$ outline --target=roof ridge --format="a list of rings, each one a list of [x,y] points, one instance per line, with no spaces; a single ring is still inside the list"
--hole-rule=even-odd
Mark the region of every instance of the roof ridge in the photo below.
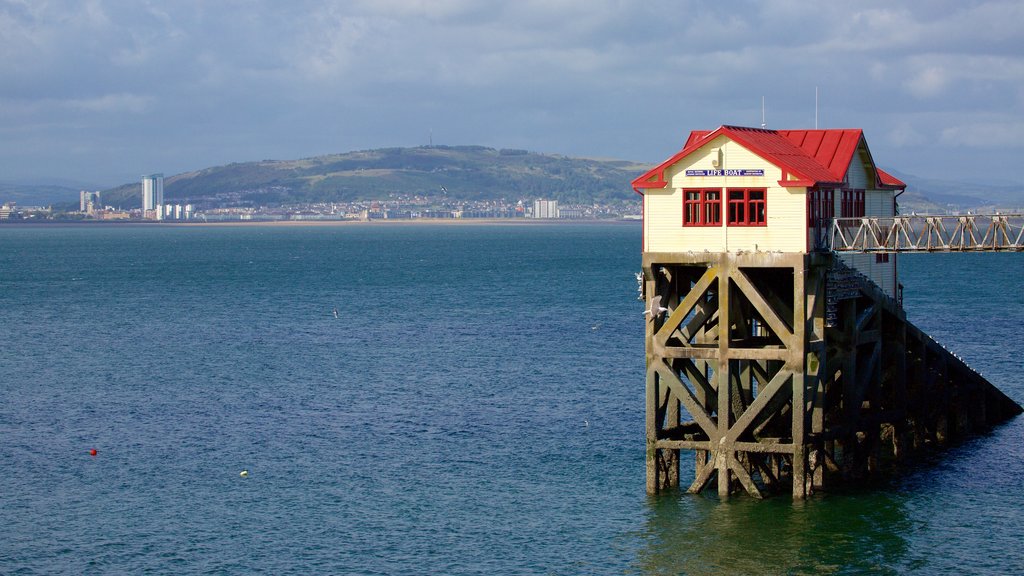
[[[836,185],[845,182],[847,171],[857,149],[863,142],[866,147],[863,129],[788,129],[780,130],[724,124],[713,130],[692,130],[682,150],[632,182],[638,192],[643,188],[662,188],[666,186],[665,169],[701,147],[707,145],[713,137],[726,136],[768,161],[783,169],[785,178],[778,183],[782,186]],[[887,174],[888,178],[880,177],[884,184],[897,185],[899,180]],[[806,138],[811,133],[816,135],[812,138]]]
[[[740,126],[732,125],[723,125],[720,127],[732,130],[738,130],[755,132],[766,133],[778,134],[777,130],[765,128],[757,127]]]

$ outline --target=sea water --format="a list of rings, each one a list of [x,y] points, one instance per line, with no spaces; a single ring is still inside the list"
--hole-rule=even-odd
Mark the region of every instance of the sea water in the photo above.
[[[785,496],[765,501],[672,493],[652,498],[644,494],[643,317],[633,274],[640,269],[640,227],[634,224],[585,225],[360,225],[314,227],[0,226],[0,574],[156,573],[193,574],[562,574],[1011,573],[1024,571],[1024,418],[1018,418],[880,485],[794,501]],[[902,256],[901,272],[909,318],[960,355],[1011,397],[1023,401],[1020,281],[1024,254]],[[683,478],[692,477],[692,459],[684,458]]]

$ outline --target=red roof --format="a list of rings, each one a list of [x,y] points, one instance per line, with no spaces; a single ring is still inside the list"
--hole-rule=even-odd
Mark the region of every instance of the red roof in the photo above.
[[[906,184],[897,178],[889,174],[880,168],[876,168],[877,173],[882,185],[887,188],[902,189],[906,188]]]
[[[778,133],[787,139],[818,164],[826,168],[833,177],[835,181],[842,182],[855,152],[863,137],[861,129],[843,129],[841,130],[783,130]]]
[[[713,131],[697,130],[691,132],[684,147],[680,152],[633,181],[633,189],[660,188],[667,186],[664,175],[665,170],[721,134],[742,145],[783,170],[783,178],[779,182],[779,186],[796,187],[812,187],[822,185],[840,185],[844,183],[847,171],[857,149],[863,141],[862,131],[857,129],[813,130],[772,130],[732,126],[722,126]],[[878,186],[886,188],[903,188],[906,184],[878,169]]]

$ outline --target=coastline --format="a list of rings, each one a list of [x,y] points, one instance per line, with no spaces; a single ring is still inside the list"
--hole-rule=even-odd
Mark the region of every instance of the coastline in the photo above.
[[[15,221],[0,222],[0,229],[8,226],[21,228],[62,226],[69,227],[108,226],[135,227],[323,227],[350,226],[425,226],[433,225],[450,226],[483,225],[492,226],[531,226],[544,225],[573,226],[603,224],[628,225],[641,223],[641,219],[609,219],[605,220],[591,219],[581,220],[476,218],[468,219],[440,218],[438,219],[404,219],[356,220],[322,220],[228,221],[114,221],[94,220],[72,221],[37,221],[33,222]]]

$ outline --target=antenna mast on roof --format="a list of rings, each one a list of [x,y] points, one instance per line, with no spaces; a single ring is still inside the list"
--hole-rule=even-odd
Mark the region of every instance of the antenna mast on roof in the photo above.
[[[762,96],[762,111],[761,128],[764,129],[766,128],[765,115],[765,98],[766,97]]]
[[[818,100],[819,102],[818,95],[818,88],[816,85],[815,90],[815,129],[818,129]]]

